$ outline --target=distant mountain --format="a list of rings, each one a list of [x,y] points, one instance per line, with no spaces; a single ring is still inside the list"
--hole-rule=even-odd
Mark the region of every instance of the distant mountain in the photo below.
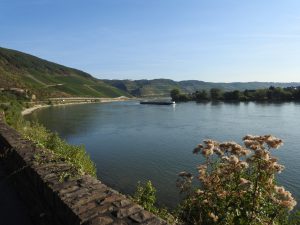
[[[102,97],[116,97],[124,95],[128,96],[128,93],[121,90],[93,77],[89,74],[79,70],[71,68],[47,61],[31,55],[17,51],[3,48],[0,48],[0,88],[20,88],[29,90],[38,96],[49,97],[77,96]]]
[[[121,90],[127,92],[131,95],[136,96],[148,96],[146,97],[155,96],[164,96],[169,95],[171,89],[177,88],[181,89],[181,87],[179,83],[169,79],[155,79],[153,80],[103,80],[104,82]]]
[[[155,79],[153,80],[103,80],[104,82],[117,88],[121,90],[125,91],[134,96],[148,97],[153,96],[169,96],[170,91],[175,88],[177,88],[186,93],[190,93],[194,92],[198,90],[208,90],[212,88],[217,88],[221,89],[225,91],[236,90],[252,90],[271,87],[269,86],[281,87],[300,86],[300,82],[285,83],[267,82],[244,82],[222,83],[205,82],[203,81],[193,80],[179,81],[179,82],[167,79]]]
[[[245,89],[252,90],[266,88],[270,87],[271,86],[280,87],[284,87],[299,86],[300,82],[281,83],[277,82],[240,82],[222,83],[218,83],[208,82],[193,80],[189,80],[185,81],[180,81],[179,83],[182,89],[187,92],[193,92],[197,90],[201,90],[203,89],[208,90],[212,88],[217,88],[221,89],[225,91],[238,90],[247,90]]]
[[[300,83],[283,83],[261,82],[251,82],[243,83],[239,82],[229,83],[216,83],[193,80],[179,81],[179,82],[168,79],[138,80],[100,80],[95,78],[88,73],[51,62],[45,60],[25,53],[0,47],[0,89],[5,88],[10,88],[14,89],[19,88],[28,90],[39,97],[69,97],[73,96],[90,97],[107,97],[130,96],[144,97],[169,96],[170,91],[175,88],[179,88],[182,92],[189,93],[199,90],[208,90],[212,88],[219,88],[225,90],[238,90],[267,88],[271,86],[281,87],[296,86],[300,86]]]

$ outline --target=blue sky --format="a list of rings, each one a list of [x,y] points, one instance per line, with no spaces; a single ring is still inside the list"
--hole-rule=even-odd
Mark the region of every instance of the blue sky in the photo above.
[[[183,80],[192,79],[217,82],[246,81],[279,81],[283,82],[300,81],[300,0],[163,0],[0,0],[0,46],[26,52],[55,62],[86,71],[99,78],[118,79],[137,79],[168,78],[176,80]]]

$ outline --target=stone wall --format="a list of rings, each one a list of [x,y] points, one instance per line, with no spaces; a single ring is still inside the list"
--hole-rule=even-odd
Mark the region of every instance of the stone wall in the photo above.
[[[66,181],[62,181],[58,172],[66,171],[71,167],[67,163],[59,162],[36,163],[35,157],[39,154],[45,154],[44,150],[35,146],[29,141],[22,138],[19,133],[5,124],[0,117],[0,154],[5,157],[5,164],[10,174],[9,179],[13,182],[15,187],[23,200],[30,210],[33,222],[36,224],[56,224],[71,225],[82,224],[86,225],[107,224],[118,224],[122,225],[131,224],[166,224],[166,222],[134,203],[123,195],[105,185],[98,180],[88,175],[77,178],[72,178]]]

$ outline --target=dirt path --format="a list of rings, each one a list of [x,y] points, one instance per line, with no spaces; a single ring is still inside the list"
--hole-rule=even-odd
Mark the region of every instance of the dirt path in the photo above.
[[[21,113],[23,115],[27,115],[31,113],[36,110],[47,107],[54,106],[71,105],[80,104],[99,103],[114,102],[121,101],[125,101],[129,100],[129,98],[123,97],[120,97],[116,98],[57,98],[54,100],[61,100],[61,103],[56,103],[51,105],[45,104],[41,104],[35,105],[32,107],[24,109]],[[91,99],[94,100],[100,100],[98,101],[91,101]]]

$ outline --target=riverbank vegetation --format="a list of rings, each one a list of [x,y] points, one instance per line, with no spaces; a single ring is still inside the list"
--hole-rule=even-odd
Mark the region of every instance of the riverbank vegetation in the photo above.
[[[160,217],[166,221],[170,224],[174,224],[178,221],[176,221],[176,217],[169,212],[167,208],[157,206],[156,201],[156,190],[151,181],[147,181],[144,185],[140,182],[138,182],[135,194],[134,193],[133,199],[136,203],[140,205],[145,209]]]
[[[290,87],[284,88],[272,86],[266,89],[248,90],[241,91],[237,90],[233,91],[224,91],[220,89],[214,88],[210,89],[210,91],[202,90],[197,91],[189,94],[181,93],[179,89],[175,89],[171,90],[170,95],[173,101],[179,102],[190,101],[204,102],[207,101],[238,101],[236,102],[245,101],[267,101],[271,102],[278,101],[300,101],[300,87]]]
[[[4,118],[7,124],[13,127],[27,139],[30,140],[38,146],[47,150],[50,151],[52,156],[51,161],[66,161],[70,163],[73,167],[71,176],[75,176],[85,174],[89,174],[96,177],[96,169],[95,165],[90,158],[85,149],[84,146],[78,146],[69,144],[58,136],[59,135],[48,130],[43,126],[37,122],[30,122],[23,119],[21,112],[24,108],[26,103],[23,98],[15,95],[4,93],[0,93],[0,110],[4,112],[5,117]],[[37,162],[42,163],[42,156],[36,155]]]
[[[188,172],[181,172],[177,181],[177,185],[183,198],[178,207],[172,214],[170,222],[176,224],[205,225],[215,224],[222,225],[300,225],[300,212],[292,212],[297,203],[290,192],[283,187],[278,185],[276,181],[276,176],[284,170],[284,166],[280,164],[278,159],[272,156],[272,152],[280,147],[284,141],[270,135],[260,136],[247,135],[243,138],[244,146],[240,145],[234,142],[225,142],[221,143],[211,140],[205,140],[203,144],[199,144],[192,152],[197,155],[202,155],[204,162],[197,167],[198,174],[194,175]],[[155,204],[155,189],[149,181],[144,187],[139,185],[135,197],[138,201],[137,202],[149,210],[155,213],[160,212]],[[170,215],[166,211],[164,215]]]
[[[291,212],[297,204],[291,193],[283,187],[278,185],[276,181],[276,175],[284,170],[284,166],[279,163],[278,159],[272,156],[272,152],[283,144],[282,140],[270,135],[260,136],[247,135],[243,138],[244,146],[238,144],[234,142],[225,142],[221,143],[211,140],[205,140],[203,144],[199,144],[194,150],[195,155],[201,154],[205,161],[197,169],[199,173],[195,176],[200,185],[194,185],[192,182],[194,176],[191,173],[183,172],[179,174],[178,186],[185,197],[179,208],[179,217],[188,224],[222,224],[226,225],[243,224],[295,224],[296,221],[292,221]]]
[[[272,156],[272,152],[283,144],[281,140],[270,135],[260,136],[248,136],[243,138],[244,146],[231,142],[221,143],[208,139],[194,149],[194,153],[203,157],[198,168],[198,174],[194,175],[187,172],[180,172],[177,184],[183,199],[175,210],[171,212],[166,209],[157,205],[156,200],[156,191],[151,182],[138,185],[137,190],[133,197],[134,201],[141,205],[147,210],[159,216],[172,224],[187,224],[252,225],[256,224],[289,225],[300,224],[300,214],[292,212],[297,203],[290,192],[276,183],[276,175],[284,170],[284,166],[279,163],[278,159]],[[13,127],[25,137],[52,155],[51,162],[56,161],[70,162],[73,169],[69,172],[60,173],[61,182],[70,177],[85,174],[96,176],[96,168],[83,146],[70,145],[38,123],[25,121],[20,114],[26,103],[22,97],[3,93],[0,97],[0,110],[4,112],[6,123]],[[45,158],[41,155],[36,154],[35,159],[37,163],[45,163]]]

